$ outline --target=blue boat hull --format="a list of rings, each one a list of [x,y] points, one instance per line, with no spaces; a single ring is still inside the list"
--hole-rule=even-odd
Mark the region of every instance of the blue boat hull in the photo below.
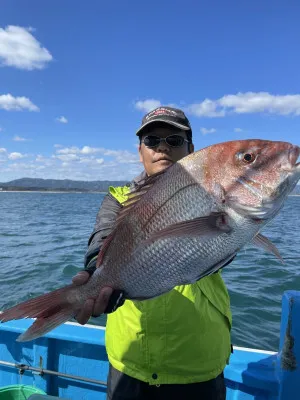
[[[22,384],[36,386],[49,395],[78,400],[83,399],[95,400],[106,399],[106,382],[108,370],[108,361],[105,349],[105,328],[88,325],[82,326],[77,324],[69,323],[62,325],[43,337],[31,342],[21,343],[16,342],[16,338],[32,324],[32,320],[22,320],[5,323],[0,328],[0,387],[9,385]],[[300,356],[300,292],[291,291],[284,293],[282,305],[282,317],[280,337],[280,346],[278,352],[272,352],[234,347],[234,351],[225,372],[228,400],[265,400],[292,400],[300,398],[300,371],[298,360]]]

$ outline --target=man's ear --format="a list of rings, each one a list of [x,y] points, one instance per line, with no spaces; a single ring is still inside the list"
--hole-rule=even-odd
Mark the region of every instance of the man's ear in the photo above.
[[[140,162],[144,163],[143,162],[143,157],[141,149],[141,143],[138,147],[139,156]]]
[[[193,153],[194,151],[194,144],[193,143],[189,143],[188,146],[189,153]]]

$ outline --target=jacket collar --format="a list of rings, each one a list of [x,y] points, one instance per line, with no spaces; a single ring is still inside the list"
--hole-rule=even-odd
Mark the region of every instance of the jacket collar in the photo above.
[[[133,179],[130,184],[130,189],[134,189],[142,184],[143,184],[147,177],[146,171],[144,169],[143,172]]]

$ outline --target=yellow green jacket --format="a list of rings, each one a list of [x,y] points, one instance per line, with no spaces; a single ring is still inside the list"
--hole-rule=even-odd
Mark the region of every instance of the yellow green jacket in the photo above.
[[[193,284],[177,286],[171,291],[156,298],[144,301],[134,301],[128,300],[114,312],[108,315],[106,330],[106,347],[109,360],[113,367],[132,377],[151,384],[168,384],[202,382],[215,378],[221,373],[229,360],[231,349],[231,342],[230,333],[232,320],[229,296],[220,272],[204,278]],[[111,187],[110,192],[120,203],[125,202],[129,187]]]

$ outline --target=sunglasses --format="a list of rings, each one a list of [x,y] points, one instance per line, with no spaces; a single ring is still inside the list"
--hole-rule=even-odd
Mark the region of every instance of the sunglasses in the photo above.
[[[166,143],[168,146],[176,148],[182,147],[185,142],[189,143],[189,140],[186,139],[179,135],[174,134],[169,136],[165,138],[161,138],[157,136],[149,135],[150,136],[145,136],[141,141],[142,144],[143,142],[145,146],[151,148],[157,147],[162,141]]]

